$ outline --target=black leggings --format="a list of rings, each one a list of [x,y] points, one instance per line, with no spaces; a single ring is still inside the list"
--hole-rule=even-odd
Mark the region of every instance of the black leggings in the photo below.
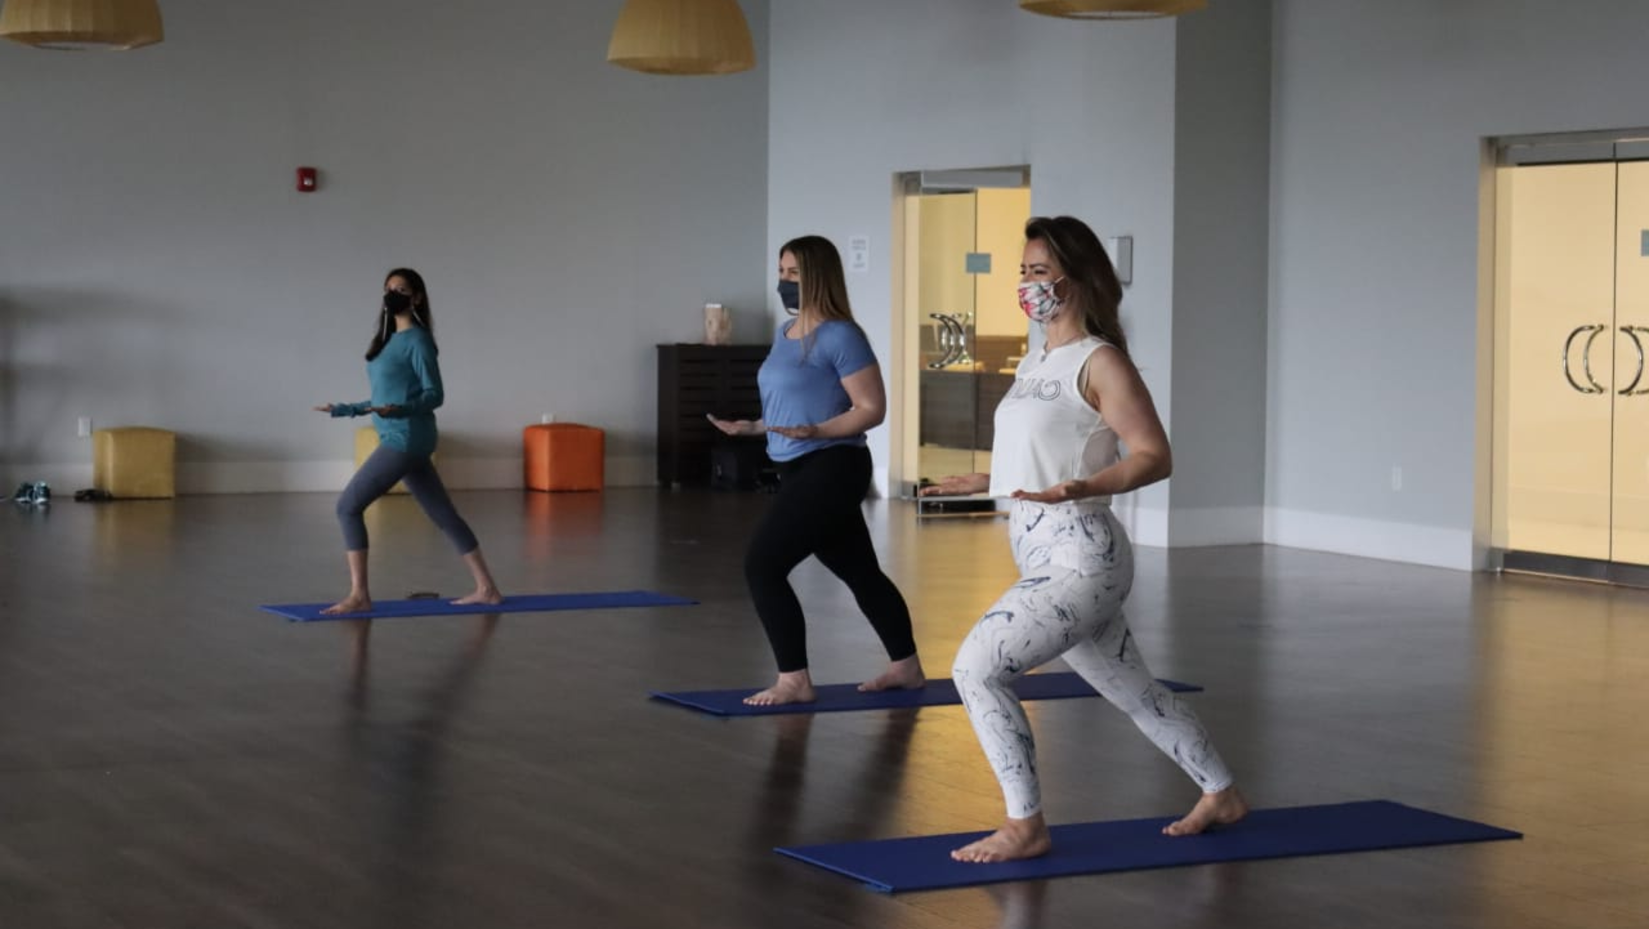
[[[478,548],[476,537],[455,509],[429,456],[413,456],[381,444],[362,465],[338,499],[336,509],[348,551],[365,551],[368,547],[368,538],[363,515],[369,505],[390,491],[397,482],[403,482],[429,518],[444,532],[461,555],[466,555]]]
[[[745,558],[745,574],[754,604],[768,637],[781,673],[808,668],[805,622],[800,604],[787,578],[791,571],[811,554],[846,583],[894,662],[916,654],[908,607],[895,584],[882,572],[860,507],[870,488],[871,458],[867,448],[856,446],[831,446],[777,465],[781,481],[779,494],[754,535]]]

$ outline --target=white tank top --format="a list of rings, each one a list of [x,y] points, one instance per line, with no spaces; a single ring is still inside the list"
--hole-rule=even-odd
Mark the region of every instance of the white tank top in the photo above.
[[[1012,387],[996,409],[989,495],[1007,498],[1014,490],[1041,491],[1076,478],[1088,476],[1115,463],[1119,459],[1117,435],[1083,396],[1077,382],[1086,361],[1095,349],[1108,343],[1090,336],[1043,353],[1033,351],[1021,361]],[[1110,496],[1090,498],[1091,503],[1110,503]]]

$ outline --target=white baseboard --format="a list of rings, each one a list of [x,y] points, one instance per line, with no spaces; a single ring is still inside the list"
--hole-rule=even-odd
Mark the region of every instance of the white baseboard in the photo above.
[[[1473,535],[1469,529],[1459,530],[1292,510],[1265,508],[1264,540],[1267,544],[1469,571],[1474,569]]]
[[[878,467],[873,469],[872,484],[868,495],[868,499],[886,499],[899,496],[893,489],[894,485],[890,469]]]
[[[517,489],[524,486],[522,463],[518,457],[503,458],[455,458],[438,462],[443,479],[450,487],[457,489]],[[653,457],[607,457],[604,469],[604,484],[609,487],[631,487],[652,486],[656,484],[657,463]]]
[[[655,455],[646,456],[608,457],[605,464],[604,478],[607,485],[617,487],[643,487],[658,486],[658,463]]]
[[[1153,547],[1167,547],[1169,543],[1169,521],[1167,512],[1158,508],[1138,506],[1134,495],[1125,495],[1114,500],[1111,508],[1126,530],[1132,544]]]
[[[355,470],[352,460],[324,461],[239,462],[179,462],[176,467],[176,487],[179,494],[218,494],[341,491]],[[515,489],[523,487],[522,463],[518,457],[437,459],[444,484],[454,490]],[[7,495],[22,481],[45,480],[57,497],[69,497],[76,490],[93,486],[91,464],[13,464],[0,467],[0,495]],[[650,486],[656,483],[656,462],[650,457],[609,457],[605,464],[605,482],[608,487]]]
[[[88,464],[60,464],[9,464],[0,466],[0,496],[9,498],[13,490],[23,482],[46,481],[55,497],[71,497],[74,491],[91,487],[92,466]]]
[[[1133,496],[1118,499],[1114,509],[1136,545],[1184,547],[1260,543],[1468,571],[1475,568],[1472,531],[1451,529],[1274,508],[1209,508],[1176,512],[1135,505]],[[346,484],[354,469],[351,460],[282,462],[178,463],[177,481],[179,494],[214,494],[285,492],[337,492]],[[444,480],[453,489],[510,489],[522,487],[521,463],[517,457],[444,459],[439,463]],[[0,494],[8,495],[22,481],[45,480],[60,498],[93,484],[90,464],[0,465]],[[650,457],[608,457],[605,474],[608,487],[639,487],[656,485],[656,462]],[[885,498],[889,484],[886,470],[878,473],[876,493]]]
[[[176,469],[176,487],[179,494],[216,494],[306,492],[337,492],[346,484],[354,471],[352,461],[301,461],[210,463],[178,462]]]
[[[1171,510],[1169,515],[1168,536],[1170,547],[1179,548],[1262,543],[1264,537],[1265,515],[1263,506],[1246,507],[1217,507]]]

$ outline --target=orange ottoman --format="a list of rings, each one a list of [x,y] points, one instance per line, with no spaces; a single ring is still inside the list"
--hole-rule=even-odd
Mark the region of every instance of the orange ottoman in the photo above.
[[[545,491],[576,491],[601,490],[604,486],[604,431],[598,428],[574,423],[550,423],[526,426],[523,432],[524,452],[524,482],[527,489]]]

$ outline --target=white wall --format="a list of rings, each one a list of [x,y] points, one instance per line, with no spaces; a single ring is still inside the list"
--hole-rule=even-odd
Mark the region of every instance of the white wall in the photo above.
[[[1539,0],[1524,2],[1403,0],[1376,4],[1346,0],[1276,0],[1272,267],[1269,359],[1268,538],[1271,542],[1461,567],[1471,566],[1476,442],[1479,146],[1484,136],[1643,126],[1649,115],[1636,89],[1649,82],[1649,5],[1637,0]],[[1403,468],[1402,490],[1392,490],[1392,467]]]
[[[1174,141],[1174,25],[1170,22],[1115,24],[1079,23],[1032,15],[1003,0],[772,0],[768,266],[775,265],[778,245],[795,234],[822,233],[843,246],[851,234],[871,237],[871,269],[849,277],[850,296],[880,358],[889,359],[893,328],[891,262],[893,258],[891,193],[896,172],[1030,164],[1033,213],[1070,213],[1086,219],[1100,235],[1133,234],[1136,242],[1135,278],[1123,311],[1138,360],[1165,416],[1170,407],[1172,196]],[[1166,488],[1141,492],[1134,527],[1142,542],[1166,537]],[[888,465],[889,428],[871,433],[871,448],[879,469]]]
[[[1271,0],[1218,0],[1205,10],[1178,20],[1175,103],[1172,434],[1175,466],[1171,487],[1170,545],[1258,542],[1263,535],[1266,443],[1266,333],[1270,196]]]
[[[607,426],[618,479],[651,480],[654,342],[699,338],[698,305],[713,298],[740,308],[738,340],[765,340],[771,327],[774,250],[792,234],[871,235],[871,271],[849,277],[856,308],[884,360],[892,348],[892,176],[912,169],[1031,164],[1034,212],[1077,214],[1103,235],[1135,235],[1136,263],[1123,318],[1179,453],[1174,511],[1253,507],[1252,449],[1230,437],[1251,434],[1252,367],[1228,364],[1218,404],[1200,404],[1212,346],[1185,326],[1216,327],[1239,359],[1265,359],[1265,537],[1272,542],[1464,567],[1471,562],[1477,398],[1478,153],[1482,136],[1646,125],[1649,117],[1630,91],[1649,77],[1649,6],[1633,0],[1562,2],[1276,0],[1272,33],[1269,292],[1265,346],[1252,344],[1253,242],[1223,253],[1230,226],[1187,227],[1196,218],[1252,215],[1254,138],[1257,37],[1239,0],[1172,22],[1098,25],[1035,17],[1002,0],[771,0],[745,3],[762,63],[755,73],[715,79],[655,79],[607,67],[601,56],[619,4],[495,4],[489,17],[423,0],[238,6],[171,0],[166,44],[126,55],[66,55],[0,47],[0,473],[78,487],[88,474],[89,443],[74,437],[74,417],[168,426],[182,433],[185,489],[335,488],[349,468],[348,428],[306,411],[314,403],[363,395],[361,360],[382,271],[405,262],[429,273],[451,399],[442,417],[448,473],[469,487],[518,481],[518,428],[546,411]],[[1142,542],[1167,540],[1170,490],[1143,492],[1131,513]],[[321,193],[292,192],[296,164],[322,168]],[[1228,134],[1238,134],[1231,179],[1211,175]],[[889,434],[873,432],[871,449],[885,468]]]
[[[125,54],[54,53],[0,45],[0,478],[44,477],[65,490],[89,482],[90,441],[75,438],[75,419],[168,427],[180,433],[181,490],[333,489],[348,476],[352,430],[308,409],[316,402],[365,398],[363,360],[384,271],[408,263],[428,276],[449,401],[441,413],[443,470],[456,486],[519,486],[521,428],[545,412],[607,428],[611,481],[651,482],[655,407],[654,343],[702,338],[701,305],[709,299],[733,305],[741,341],[766,337],[767,3],[744,2],[762,65],[742,75],[689,79],[642,76],[607,65],[603,55],[621,0],[582,4],[499,0],[481,8],[422,0],[255,4],[168,0],[165,44]],[[295,193],[293,167],[319,166],[320,192]]]

